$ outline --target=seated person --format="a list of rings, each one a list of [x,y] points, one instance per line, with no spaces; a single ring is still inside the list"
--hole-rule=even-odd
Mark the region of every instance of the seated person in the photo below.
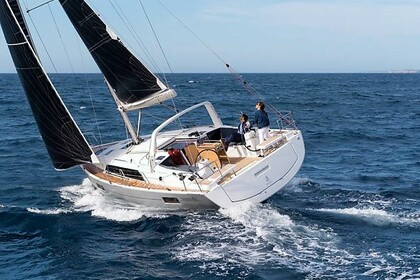
[[[169,150],[168,148],[168,153],[172,161],[174,166],[183,165],[185,164],[180,150],[175,148],[170,148]]]
[[[233,142],[242,143],[244,140],[244,134],[250,130],[250,123],[248,120],[248,116],[245,114],[241,114],[240,117],[240,123],[238,126],[238,131],[233,133],[225,139],[225,149],[227,152],[230,143]]]

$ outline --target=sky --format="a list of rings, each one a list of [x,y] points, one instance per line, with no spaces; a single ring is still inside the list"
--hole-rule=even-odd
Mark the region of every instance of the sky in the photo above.
[[[402,69],[420,69],[420,0],[158,0],[141,0],[171,67],[167,65],[145,17],[139,0],[90,0],[89,2],[125,43],[132,50],[154,71],[182,73],[189,72],[226,72],[223,62],[229,63],[237,72],[264,73],[322,73],[383,72]],[[26,19],[45,68],[49,72],[100,72],[96,66],[59,5],[58,0],[32,11]],[[15,72],[3,35],[0,33],[0,73]],[[22,7],[33,8],[46,0],[22,0]],[[205,46],[169,13],[165,6],[175,15],[207,45]],[[153,61],[149,59],[144,49],[153,57]],[[132,26],[135,32],[131,32],[127,26]]]

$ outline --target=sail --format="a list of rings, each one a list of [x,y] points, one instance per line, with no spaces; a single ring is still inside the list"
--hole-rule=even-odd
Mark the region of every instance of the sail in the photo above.
[[[28,39],[28,30],[23,20],[23,17],[19,6],[12,6],[17,2],[12,0],[0,0],[0,23],[13,60],[40,132],[53,163],[55,169],[66,169],[76,165],[92,162],[96,157],[95,155],[59,96],[56,90],[43,69],[30,41]]]
[[[15,16],[15,17],[19,24],[24,34],[28,41],[31,45],[34,50],[35,50],[35,47],[30,36],[29,31],[27,28],[27,26],[24,18],[21,12],[21,8],[18,0],[8,0],[9,5],[13,12]]]
[[[161,81],[126,48],[120,40],[91,8],[84,0],[60,0],[61,5],[100,69],[104,75],[124,109],[129,110],[150,106],[154,104],[162,102],[176,95],[175,91],[166,87]]]

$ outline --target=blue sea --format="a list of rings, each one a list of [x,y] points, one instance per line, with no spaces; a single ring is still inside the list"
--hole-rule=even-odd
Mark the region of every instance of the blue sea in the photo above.
[[[54,170],[38,131],[17,76],[13,74],[0,74],[0,279],[271,279],[420,279],[420,74],[242,74],[245,79],[279,110],[290,110],[303,134],[306,148],[306,157],[300,172],[286,187],[263,204],[246,204],[230,209],[174,212],[143,207],[109,197],[92,186],[79,168],[59,172]],[[121,119],[100,74],[56,74],[51,76],[66,104],[92,145],[127,138]],[[242,89],[229,74],[173,74],[166,77],[177,91],[176,106],[181,109],[203,100],[211,100],[226,124],[236,125],[240,111],[252,115],[256,98]],[[142,131],[147,134],[166,117],[174,113],[166,107],[154,107],[143,114]],[[198,113],[193,120],[183,120],[185,126],[208,120]],[[271,113],[272,127],[276,121]]]

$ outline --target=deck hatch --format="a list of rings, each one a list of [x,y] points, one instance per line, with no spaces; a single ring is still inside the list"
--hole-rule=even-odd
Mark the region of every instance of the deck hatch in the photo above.
[[[132,169],[115,166],[111,165],[107,165],[106,167],[106,171],[108,171],[108,172],[119,176],[132,178],[138,180],[145,181],[143,177],[138,170],[134,170]]]

